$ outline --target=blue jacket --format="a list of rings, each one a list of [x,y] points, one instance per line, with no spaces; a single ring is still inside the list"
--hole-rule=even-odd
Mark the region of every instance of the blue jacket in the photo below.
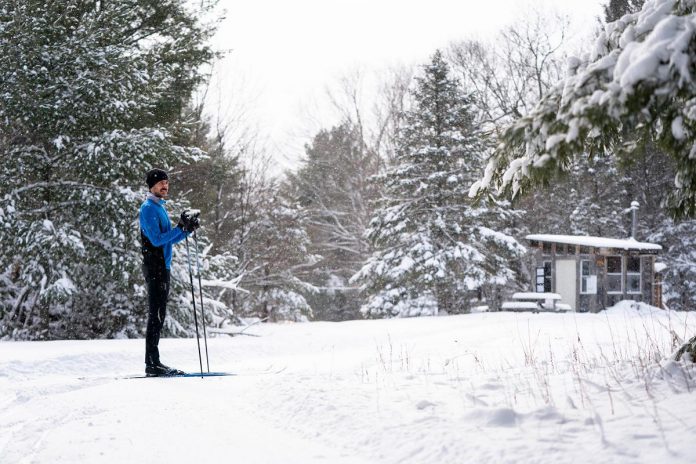
[[[141,230],[154,247],[162,247],[166,269],[170,269],[171,265],[173,245],[185,239],[188,234],[178,227],[172,228],[168,214],[164,206],[166,201],[162,199],[156,200],[149,196],[141,206],[139,217],[140,226]]]

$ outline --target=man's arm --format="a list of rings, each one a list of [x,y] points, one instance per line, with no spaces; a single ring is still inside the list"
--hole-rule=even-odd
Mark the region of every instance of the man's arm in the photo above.
[[[146,236],[154,246],[158,247],[170,243],[174,244],[184,239],[187,235],[181,228],[177,227],[174,228],[168,232],[162,233],[160,230],[157,211],[152,207],[144,206],[140,212],[140,226]]]
[[[190,235],[192,233],[190,232],[184,232],[180,227],[176,227],[175,230],[179,230],[182,232],[181,236],[175,239],[171,242],[173,245],[178,243],[186,239],[186,237]]]

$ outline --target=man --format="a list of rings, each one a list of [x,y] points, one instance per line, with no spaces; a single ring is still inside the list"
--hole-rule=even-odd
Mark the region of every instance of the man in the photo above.
[[[149,311],[146,334],[146,342],[145,371],[147,376],[174,375],[184,374],[183,372],[169,367],[161,363],[159,354],[158,345],[166,314],[166,307],[170,284],[170,273],[173,245],[183,240],[194,230],[199,227],[198,219],[192,220],[183,212],[177,227],[173,228],[165,208],[166,198],[169,191],[169,180],[167,172],[160,169],[151,169],[145,177],[149,190],[148,196],[141,206],[139,217],[143,258],[143,270],[147,286]]]

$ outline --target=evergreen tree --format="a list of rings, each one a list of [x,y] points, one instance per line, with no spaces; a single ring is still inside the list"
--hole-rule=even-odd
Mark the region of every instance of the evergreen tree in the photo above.
[[[502,248],[514,255],[521,249],[512,238],[483,225],[492,223],[487,216],[495,215],[495,210],[482,207],[474,208],[467,198],[468,187],[481,163],[485,147],[473,124],[472,110],[457,81],[449,76],[449,67],[438,50],[417,80],[412,95],[414,101],[412,110],[406,112],[398,145],[396,163],[379,181],[384,183],[385,194],[366,234],[377,250],[353,279],[362,283],[369,298],[362,313],[374,317],[433,315],[442,312],[459,312],[468,310],[470,297],[489,283],[503,284],[515,276],[503,254],[495,252]]]
[[[200,67],[214,56],[206,42],[212,32],[182,0],[100,2],[77,0],[50,2],[27,0],[3,3],[0,9],[0,81],[3,91],[0,101],[0,145],[3,151],[0,163],[0,262],[3,267],[0,282],[0,335],[18,338],[80,338],[98,336],[133,336],[140,331],[146,308],[138,246],[137,208],[144,195],[143,177],[148,168],[193,161],[202,155],[199,150],[177,146],[171,133],[190,94],[202,78]]]
[[[629,196],[630,178],[623,168],[617,165],[617,160],[611,156],[591,159],[581,157],[572,160],[568,170],[563,172],[550,185],[542,186],[517,200],[516,207],[529,213],[521,217],[522,235],[530,233],[548,233],[553,230],[556,234],[581,235],[622,238],[630,236],[631,215],[626,211],[631,201],[636,198]]]
[[[211,244],[211,253],[223,253],[231,250],[230,244],[233,234],[235,212],[238,208],[238,196],[245,173],[239,158],[248,149],[247,145],[238,140],[229,141],[226,130],[219,128],[212,130],[209,117],[203,117],[203,107],[189,108],[187,113],[193,125],[185,141],[185,145],[200,147],[207,153],[207,157],[195,163],[177,165],[171,176],[178,190],[183,192],[193,208],[201,211],[201,222],[205,224],[204,231]]]
[[[603,6],[605,19],[607,23],[619,20],[626,14],[639,11],[645,2],[645,0],[610,0],[607,4]]]
[[[663,273],[664,281],[663,286],[663,301],[666,307],[675,310],[686,310],[691,311],[695,309],[696,299],[696,219],[692,219],[675,222],[666,219],[661,231],[648,237],[663,244],[663,255],[660,259],[668,266]]]
[[[627,213],[627,209],[631,202],[628,193],[629,178],[617,164],[617,160],[612,156],[589,159],[584,157],[574,159],[570,171],[570,176],[567,181],[572,189],[562,203],[568,206],[568,221],[561,221],[570,225],[570,233],[574,235],[583,235],[621,238],[630,236],[630,228],[631,216]]]
[[[297,172],[288,174],[287,196],[298,199],[301,206],[306,211],[308,223],[307,231],[311,240],[310,250],[312,254],[319,255],[323,258],[312,271],[311,280],[321,291],[306,295],[314,303],[316,317],[320,319],[339,320],[355,318],[359,313],[360,300],[356,292],[348,283],[351,276],[357,272],[367,258],[369,245],[363,236],[372,213],[371,204],[376,195],[377,186],[368,179],[378,171],[378,157],[362,144],[360,132],[353,124],[347,122],[327,130],[322,130],[314,138],[311,145],[305,147],[306,157]]]
[[[307,218],[301,208],[283,199],[276,185],[271,184],[260,202],[255,205],[257,211],[254,220],[249,224],[250,232],[244,246],[247,260],[240,274],[240,286],[243,290],[238,306],[242,315],[252,315],[271,322],[282,320],[301,321],[313,317],[312,309],[303,295],[313,291],[313,286],[307,282],[308,273],[320,258],[309,252],[310,239],[306,232]]]

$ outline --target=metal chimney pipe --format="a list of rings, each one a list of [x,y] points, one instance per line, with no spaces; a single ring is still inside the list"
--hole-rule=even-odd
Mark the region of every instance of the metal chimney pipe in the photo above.
[[[630,208],[632,212],[632,228],[631,237],[632,239],[636,239],[637,231],[637,212],[639,208],[639,203],[635,200],[631,202]]]

